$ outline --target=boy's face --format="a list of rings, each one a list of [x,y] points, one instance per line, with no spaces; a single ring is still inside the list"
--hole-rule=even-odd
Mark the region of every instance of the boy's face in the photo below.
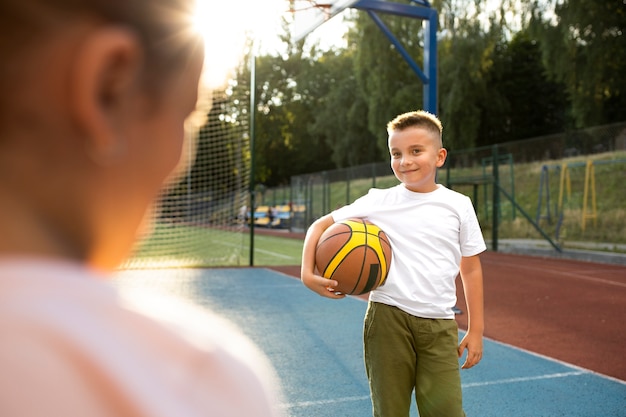
[[[391,158],[391,167],[396,177],[411,191],[424,193],[434,191],[436,187],[436,170],[444,164],[447,153],[445,149],[440,146],[439,138],[433,133],[421,127],[410,127],[402,130],[395,130],[390,132],[388,142]]]

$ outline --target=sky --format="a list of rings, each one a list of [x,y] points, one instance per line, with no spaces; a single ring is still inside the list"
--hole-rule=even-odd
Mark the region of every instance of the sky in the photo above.
[[[194,26],[209,40],[206,45],[207,62],[206,75],[207,82],[211,85],[219,85],[226,77],[230,69],[236,66],[240,60],[244,50],[247,35],[251,33],[256,41],[256,47],[259,53],[279,54],[283,48],[278,35],[282,33],[281,20],[283,16],[291,17],[288,0],[198,0],[198,6],[194,20]],[[316,30],[307,38],[307,42],[319,42],[322,48],[329,48],[335,45],[341,45],[346,28],[342,21],[342,16],[338,15],[325,23]],[[298,0],[294,3],[298,9],[307,7],[308,2],[304,0]],[[306,15],[308,11],[300,11],[295,14],[299,18]],[[225,41],[215,43],[216,39]]]
[[[306,21],[307,16],[320,11],[310,7],[314,0],[293,0],[295,14],[289,11],[290,0],[196,0],[199,6],[195,18],[196,27],[209,40],[206,44],[207,65],[205,78],[210,86],[219,86],[224,82],[230,70],[238,65],[243,55],[247,36],[251,35],[256,41],[256,49],[258,54],[280,54],[284,49],[278,35],[282,33],[281,20],[285,16],[289,19],[295,17],[297,23]],[[322,49],[345,45],[343,38],[348,26],[343,22],[343,15],[339,14],[320,26],[307,37],[307,42],[317,42]],[[487,13],[496,10],[502,5],[502,0],[487,0],[484,6]],[[470,10],[473,6],[473,0],[459,0],[461,5],[466,4]],[[334,0],[332,1],[345,3],[351,0]],[[520,0],[511,0],[515,4]],[[300,26],[308,26],[304,22]]]

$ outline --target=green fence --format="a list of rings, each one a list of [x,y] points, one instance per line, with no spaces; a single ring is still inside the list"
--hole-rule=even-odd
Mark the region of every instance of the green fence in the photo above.
[[[619,244],[626,244],[626,122],[583,130],[484,147],[465,150],[449,150],[447,161],[438,174],[438,182],[471,197],[486,237],[497,251],[499,239],[525,238],[546,240],[558,250],[565,245],[573,246],[577,241],[594,241]],[[300,208],[293,216],[291,227],[293,231],[304,231],[314,220],[338,207],[350,203],[373,187],[385,188],[398,184],[388,163],[376,163],[291,177],[291,187],[279,190],[265,190],[265,197],[278,196]],[[560,176],[562,171],[567,171],[567,176]],[[550,216],[545,215],[550,208]]]

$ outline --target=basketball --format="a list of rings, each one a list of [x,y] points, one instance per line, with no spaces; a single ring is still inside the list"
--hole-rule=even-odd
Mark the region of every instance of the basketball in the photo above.
[[[338,281],[336,291],[346,294],[361,295],[373,290],[384,284],[388,274],[392,255],[391,247],[387,236],[379,227],[364,219],[351,219],[335,223],[325,230],[318,242],[315,259],[318,272],[324,277]]]

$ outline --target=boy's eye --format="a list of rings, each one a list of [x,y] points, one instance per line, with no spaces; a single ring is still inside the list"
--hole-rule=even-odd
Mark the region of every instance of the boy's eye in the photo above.
[[[416,155],[420,153],[422,151],[419,149],[413,149],[412,152],[415,156]]]
[[[398,152],[391,152],[391,156],[394,158],[398,158],[400,157],[400,153]]]

